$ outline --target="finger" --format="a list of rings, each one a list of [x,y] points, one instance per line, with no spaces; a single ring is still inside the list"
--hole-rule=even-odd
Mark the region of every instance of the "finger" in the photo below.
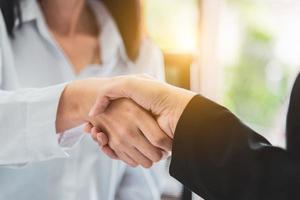
[[[105,145],[101,147],[101,149],[106,155],[112,159],[114,159],[119,160],[118,156],[116,154],[108,145]]]
[[[154,161],[156,161],[160,159],[162,155],[157,148],[153,147],[145,137],[140,132],[138,127],[134,127],[128,128],[123,128],[124,124],[119,124],[114,122],[113,119],[105,119],[106,124],[114,124],[114,126],[110,126],[103,132],[98,132],[97,136],[98,141],[101,141],[102,145],[105,145],[110,142],[109,146],[114,150],[118,150],[123,152],[130,156],[136,163],[141,164],[146,167],[150,167]],[[148,155],[158,154],[157,158],[153,159],[153,161],[135,148],[135,144],[139,144],[140,143],[147,143],[147,145],[142,145],[141,150],[143,150],[143,147],[147,149]],[[132,126],[133,123],[130,122],[128,125]],[[117,138],[112,137],[117,135]],[[107,136],[113,136],[110,138]],[[107,133],[111,135],[107,135]]]
[[[102,146],[103,146],[107,145],[109,141],[107,136],[103,131],[102,133],[101,131],[97,133],[97,139],[100,143],[101,141]]]
[[[121,98],[129,98],[147,110],[151,110],[153,102],[152,103],[153,95],[154,94],[162,93],[164,88],[161,83],[155,80],[152,80],[148,78],[143,78],[135,76],[118,76],[120,77],[115,77],[113,83],[108,86],[104,92],[104,97],[106,95],[107,99],[113,100]],[[155,112],[155,114],[161,114],[156,112]]]
[[[145,168],[150,168],[153,164],[153,162],[142,154],[139,150],[133,147],[127,149],[126,154],[130,156],[130,158],[136,162],[137,164],[141,165]]]
[[[151,117],[149,117],[149,114],[145,112],[143,114],[142,113],[138,119],[139,121],[139,127],[142,132],[146,138],[150,141],[151,144],[162,149],[166,151],[171,151],[172,149],[172,140],[166,133],[162,131],[157,122]],[[146,118],[148,123],[144,123],[144,122]]]
[[[135,147],[143,156],[147,158],[153,162],[157,162],[160,161],[163,155],[162,151],[158,148],[152,145],[148,140],[143,134],[140,130],[138,135],[137,133],[135,137],[130,139],[129,143]]]
[[[132,158],[125,153],[118,151],[116,151],[117,156],[124,162],[128,165],[132,167],[137,167],[138,165]]]
[[[94,141],[98,143],[97,135],[98,133],[97,129],[94,127],[91,129],[91,136]],[[101,144],[101,146],[102,146],[102,145]]]
[[[88,124],[87,122],[84,126],[84,132],[87,133],[91,133],[91,130],[93,126],[92,124],[88,122]]]
[[[139,150],[140,153],[145,157],[153,162],[158,162],[162,157],[162,149],[158,148],[151,144],[151,143],[143,134],[140,130],[139,125],[140,123],[148,123],[149,119],[154,120],[150,115],[148,116],[147,114],[148,120],[144,117],[142,122],[141,122],[136,118],[138,117],[132,117],[132,120],[135,120],[130,124],[134,124],[134,126],[130,128],[123,128],[118,126],[117,124],[109,129],[107,133],[119,133],[119,139],[111,140],[109,137],[110,143],[111,141],[110,147],[115,150],[117,149],[120,150],[122,144],[123,148],[121,149],[126,149],[126,150],[131,147],[134,147]],[[139,112],[139,114],[143,114],[143,112]],[[131,154],[125,151],[123,151],[129,154]]]
[[[108,106],[110,102],[109,98],[105,96],[104,96],[101,95],[97,97],[96,101],[92,107],[89,113],[89,116],[92,117],[96,116],[104,112]]]

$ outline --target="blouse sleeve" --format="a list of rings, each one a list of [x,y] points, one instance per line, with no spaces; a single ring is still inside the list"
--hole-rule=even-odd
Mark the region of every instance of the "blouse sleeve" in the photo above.
[[[57,85],[45,88],[36,88],[15,90],[16,87],[11,85],[17,85],[16,76],[14,72],[13,57],[9,40],[6,30],[1,12],[0,13],[0,166],[17,166],[32,162],[47,160],[48,159],[67,156],[67,155],[58,143],[55,124],[58,104],[62,92],[66,84]]]

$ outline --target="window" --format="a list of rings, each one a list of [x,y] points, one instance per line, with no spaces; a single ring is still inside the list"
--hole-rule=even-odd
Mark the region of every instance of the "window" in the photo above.
[[[200,5],[198,0],[166,0],[162,1],[156,0],[146,0],[145,5],[146,25],[149,36],[160,46],[164,53],[166,69],[166,78],[169,83],[188,89],[190,89],[190,67],[199,49],[199,13]]]
[[[147,29],[150,36],[165,52],[188,53],[197,52],[198,48],[198,37],[199,33],[198,29],[199,19],[199,5],[198,0],[146,0],[145,3],[145,10]]]
[[[269,131],[273,129],[275,122],[280,123],[282,134],[285,123],[285,116],[286,112],[283,108],[284,103],[287,108],[289,92],[300,63],[300,24],[298,19],[300,19],[300,5],[298,1],[294,0],[226,0],[222,6],[222,14],[220,15],[219,38],[219,53],[220,65],[223,79],[220,88],[223,94],[221,101],[253,128],[268,136],[272,137],[275,135],[268,135]]]
[[[172,60],[171,64],[167,63],[167,76],[171,76],[170,82],[180,86],[184,82],[190,81],[190,79],[182,81],[173,81],[183,73],[179,70],[180,65],[175,65],[185,58],[184,67],[185,71],[193,63],[191,79],[193,89],[225,105],[251,127],[267,136],[278,121],[281,127],[281,135],[283,131],[286,111],[282,108],[287,107],[289,92],[294,79],[297,74],[300,63],[300,8],[300,2],[296,0],[166,0],[162,1],[156,0],[145,0],[146,23],[149,34],[165,53],[167,60]]]

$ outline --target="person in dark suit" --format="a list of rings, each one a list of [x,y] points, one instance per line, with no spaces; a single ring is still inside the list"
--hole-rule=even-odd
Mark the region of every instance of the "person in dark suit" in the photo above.
[[[287,150],[273,146],[263,137],[249,128],[228,110],[204,97],[188,91],[147,79],[137,77],[122,77],[109,88],[107,94],[99,98],[98,102],[91,111],[91,115],[96,115],[105,112],[105,107],[109,106],[110,99],[126,97],[131,99],[141,106],[155,115],[161,127],[166,133],[171,132],[173,136],[172,159],[169,173],[191,190],[207,200],[284,200],[288,199],[295,200],[300,199],[300,74],[294,85],[291,97],[287,120]],[[108,143],[97,142],[104,148],[110,148]],[[127,82],[121,87],[118,81],[123,82]],[[102,134],[101,137],[105,137],[105,133],[91,133],[95,134]],[[114,140],[112,133],[108,140]],[[115,149],[110,149],[112,154]]]

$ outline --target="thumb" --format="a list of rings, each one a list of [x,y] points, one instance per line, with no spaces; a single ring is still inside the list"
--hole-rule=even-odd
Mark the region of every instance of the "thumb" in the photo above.
[[[162,94],[167,94],[163,92],[165,88],[165,84],[151,78],[143,76],[123,76],[116,79],[114,83],[110,85],[107,89],[105,95],[109,100],[113,100],[121,98],[128,98],[132,100],[139,105],[145,109],[152,112],[154,114],[158,114],[155,104],[162,99]]]
[[[91,117],[94,117],[100,114],[101,113],[103,113],[109,105],[110,101],[108,97],[107,96],[99,95],[96,100],[89,113],[90,118]]]
[[[96,116],[104,112],[109,105],[111,101],[122,98],[128,98],[134,101],[139,105],[145,109],[152,112],[154,114],[161,114],[156,110],[154,105],[154,101],[159,101],[161,92],[159,92],[162,87],[163,89],[163,84],[159,82],[148,77],[140,76],[120,76],[116,77],[110,79],[110,83],[105,86],[105,87],[97,98],[89,113],[89,116],[92,117]]]

